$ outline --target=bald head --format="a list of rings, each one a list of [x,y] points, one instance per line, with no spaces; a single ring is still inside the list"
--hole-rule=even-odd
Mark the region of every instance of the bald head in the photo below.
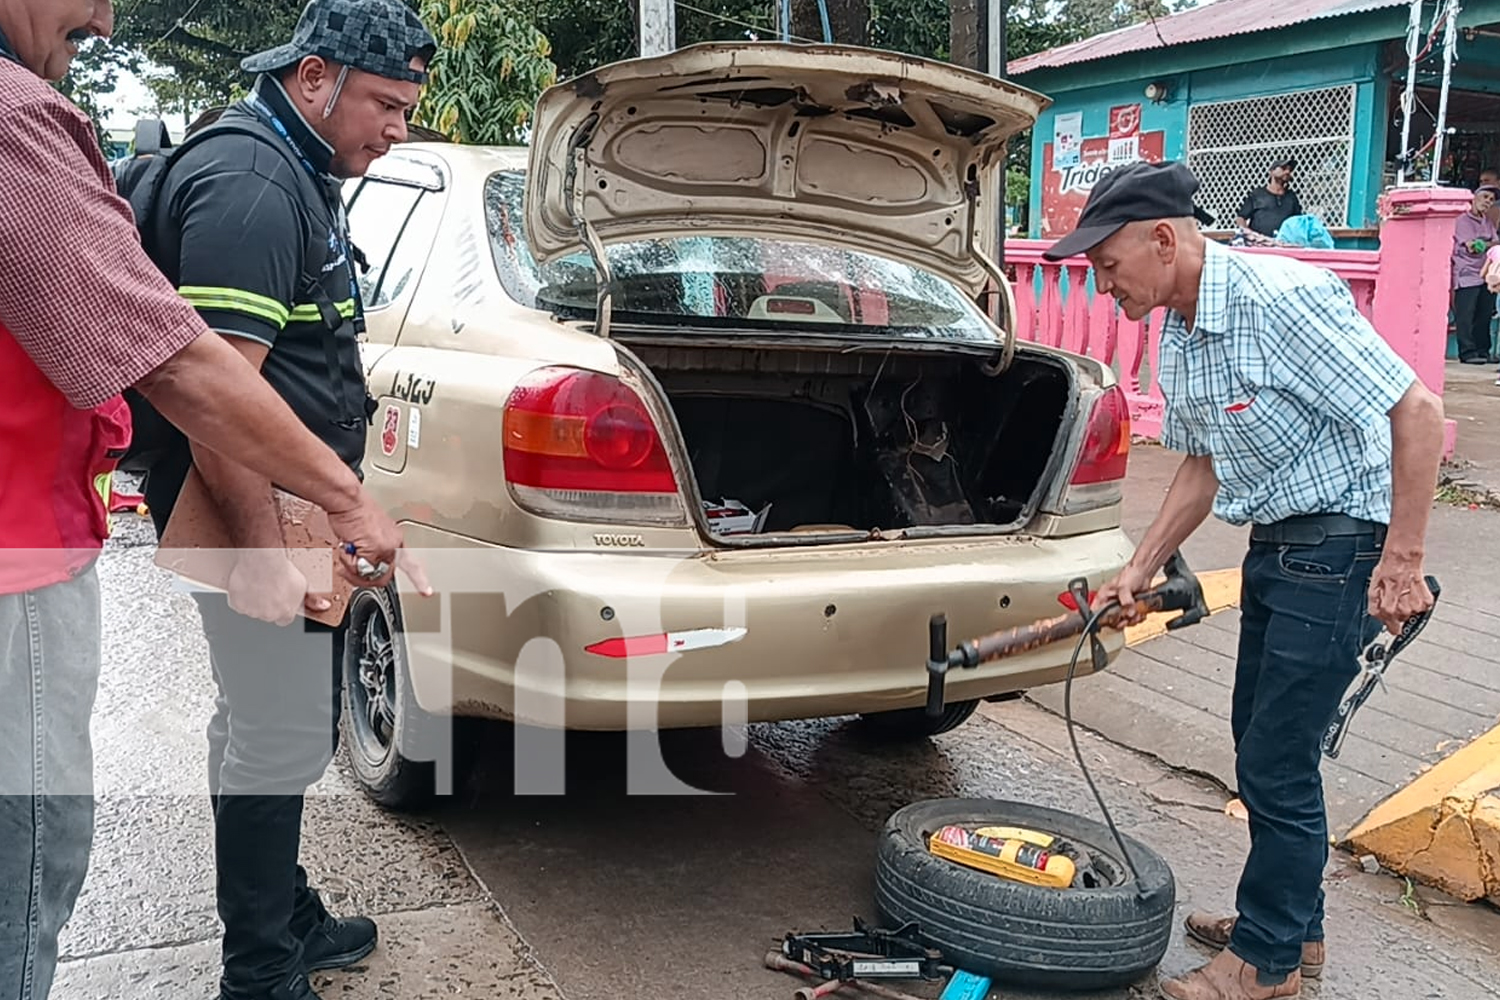
[[[114,18],[111,0],[0,0],[0,29],[14,48],[22,63],[35,74],[49,81],[56,81],[65,76],[82,43],[95,36],[106,37],[112,32]]]

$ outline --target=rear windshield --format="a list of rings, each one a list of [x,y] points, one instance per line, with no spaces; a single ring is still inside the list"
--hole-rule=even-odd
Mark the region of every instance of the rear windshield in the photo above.
[[[995,336],[981,312],[959,289],[937,276],[892,260],[850,250],[768,238],[698,236],[617,243],[606,250],[616,288],[611,305],[618,319],[743,330],[801,328],[809,332],[965,340],[993,344]],[[593,314],[597,301],[596,274],[586,251],[539,266],[527,247],[523,216],[524,176],[519,170],[492,174],[485,187],[486,224],[499,277],[510,295],[525,306],[581,317]]]

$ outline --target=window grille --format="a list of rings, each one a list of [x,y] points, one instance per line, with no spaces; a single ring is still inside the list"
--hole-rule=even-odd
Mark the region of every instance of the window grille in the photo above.
[[[1289,156],[1297,161],[1293,185],[1305,212],[1320,217],[1331,229],[1347,225],[1353,149],[1355,86],[1349,85],[1240,100],[1194,104],[1189,111],[1188,164],[1202,184],[1198,202],[1218,219],[1212,228],[1233,228],[1236,213],[1247,192],[1265,184],[1272,162]]]

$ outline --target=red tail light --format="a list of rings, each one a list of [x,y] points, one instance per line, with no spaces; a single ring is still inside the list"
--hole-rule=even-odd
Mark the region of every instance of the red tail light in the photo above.
[[[1079,611],[1078,603],[1074,596],[1071,592],[1065,591],[1057,594],[1057,599],[1060,604],[1069,610],[1074,611]],[[1096,592],[1089,591],[1086,596],[1089,603],[1091,604]]]
[[[503,419],[503,458],[506,477],[520,504],[541,514],[587,520],[662,522],[683,520],[684,511],[673,472],[656,425],[639,396],[619,379],[599,373],[566,368],[543,368],[521,379],[507,401]]]
[[[1131,429],[1128,402],[1120,387],[1116,385],[1095,400],[1081,448],[1070,481],[1072,485],[1083,486],[1121,480],[1126,474],[1131,437]]]

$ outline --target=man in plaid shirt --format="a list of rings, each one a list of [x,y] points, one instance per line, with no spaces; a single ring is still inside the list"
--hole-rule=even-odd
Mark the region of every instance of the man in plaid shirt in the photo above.
[[[332,526],[366,559],[395,566],[400,530],[365,494],[355,473],[309,431],[241,355],[207,327],[143,253],[128,206],[118,198],[90,121],[46,82],[64,76],[81,40],[110,33],[114,16],[109,0],[0,0],[0,367],[7,379],[7,402],[0,414],[0,872],[0,997],[45,1000],[53,979],[59,931],[70,916],[87,870],[93,830],[92,765],[89,726],[101,659],[101,622],[95,562],[108,528],[109,477],[130,436],[129,412],[119,394],[132,384],[193,440],[269,476],[328,510]]]
[[[1322,875],[1329,848],[1320,767],[1322,734],[1358,668],[1358,655],[1383,624],[1393,632],[1434,602],[1423,578],[1424,535],[1444,432],[1442,405],[1359,313],[1343,283],[1327,271],[1284,256],[1236,252],[1206,240],[1197,227],[1196,179],[1182,163],[1134,164],[1111,173],[1093,189],[1076,229],[1046,252],[1051,260],[1087,254],[1099,293],[1112,295],[1132,321],[1165,306],[1159,377],[1167,401],[1161,443],[1186,455],[1163,505],[1124,571],[1098,593],[1096,607],[1115,599],[1129,609],[1169,557],[1211,512],[1231,523],[1252,525],[1242,572],[1241,629],[1232,710],[1239,792],[1249,812],[1251,847],[1238,887],[1237,917],[1189,916],[1188,934],[1222,949],[1207,966],[1161,984],[1162,995],[1179,1000],[1266,1000],[1300,995],[1302,977],[1320,977],[1324,960]]]

